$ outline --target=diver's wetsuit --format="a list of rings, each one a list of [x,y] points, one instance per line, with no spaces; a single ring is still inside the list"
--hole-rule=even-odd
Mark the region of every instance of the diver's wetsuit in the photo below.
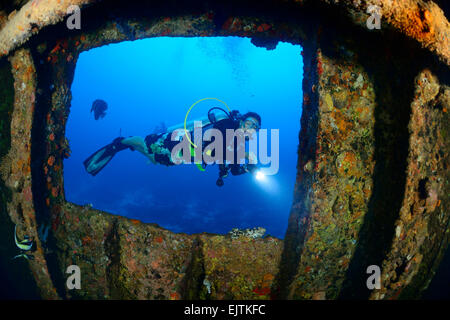
[[[155,133],[148,135],[143,139],[139,137],[135,137],[125,138],[121,137],[117,138],[110,144],[102,148],[97,151],[83,162],[87,172],[95,176],[99,172],[101,171],[117,152],[129,148],[134,151],[135,149],[141,152],[149,158],[154,163],[158,163],[168,166],[177,165],[173,162],[172,155],[172,150],[176,145],[180,143],[180,140],[171,141],[173,131],[161,133]],[[242,143],[238,145],[236,137],[233,145],[234,149],[234,160],[231,164],[226,161],[227,149],[226,141],[223,141],[223,151],[224,163],[219,164],[219,178],[216,185],[222,186],[223,182],[222,178],[227,176],[229,171],[233,175],[239,175],[247,172],[251,172],[256,169],[256,165],[250,164],[241,164],[239,160],[237,149],[246,147]],[[212,128],[219,130],[225,139],[227,129],[235,130],[239,128],[240,120],[236,117],[229,115],[230,117],[215,121],[213,121],[201,129],[203,130]],[[193,147],[190,146],[191,150],[191,163],[194,163],[194,156]],[[192,138],[194,135],[194,128],[189,133]],[[200,167],[202,171],[206,163],[201,163]],[[210,156],[214,157],[214,153]],[[232,115],[236,115],[237,112]]]
[[[179,144],[179,141],[172,141],[171,138],[172,132],[165,132],[167,133],[151,134],[145,137],[145,141],[150,155],[154,156],[155,162],[168,166],[175,165],[171,158],[171,151],[175,145]],[[225,177],[229,170],[234,175],[240,175],[252,170],[255,166],[249,165],[239,164],[237,157],[237,148],[242,146],[238,146],[235,138],[234,149],[234,159],[232,164],[219,164],[219,178]],[[223,137],[226,137],[226,130],[229,129],[235,130],[239,128],[239,121],[227,118],[216,122],[210,127],[221,131]],[[223,155],[225,158],[227,144],[223,141]],[[193,130],[188,133],[193,137]],[[193,155],[192,157],[192,162],[194,162]]]

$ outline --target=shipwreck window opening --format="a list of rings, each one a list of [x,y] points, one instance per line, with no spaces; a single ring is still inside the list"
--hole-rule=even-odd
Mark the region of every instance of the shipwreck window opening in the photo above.
[[[64,184],[66,200],[81,205],[91,205],[95,208],[148,223],[155,223],[174,232],[195,233],[206,232],[224,234],[235,228],[240,229],[262,227],[266,229],[266,233],[283,239],[292,202],[296,174],[298,138],[301,112],[303,65],[300,46],[279,42],[274,50],[254,46],[249,38],[235,37],[185,38],[159,37],[104,46],[81,53],[78,60],[73,81],[71,108],[66,128],[66,134],[72,153],[69,159],[64,160]],[[125,150],[117,154],[99,174],[93,177],[84,170],[83,161],[96,150],[112,142],[116,137],[147,136],[157,128],[168,127],[183,122],[186,112],[193,103],[205,97],[217,98],[243,113],[250,111],[256,112],[262,117],[262,129],[279,129],[279,172],[262,182],[249,174],[225,177],[225,186],[217,188],[218,165],[209,165],[203,173],[193,164],[166,167],[160,164],[152,164],[138,151]],[[209,108],[222,105],[213,101],[203,101],[188,114],[191,120],[206,116]],[[107,102],[106,115],[96,120],[90,109],[97,98]]]

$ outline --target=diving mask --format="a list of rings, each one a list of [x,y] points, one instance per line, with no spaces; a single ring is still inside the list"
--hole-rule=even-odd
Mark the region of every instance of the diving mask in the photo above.
[[[256,130],[260,129],[260,128],[259,124],[257,120],[251,117],[248,118],[247,117],[243,123],[243,129],[249,130],[253,129]]]

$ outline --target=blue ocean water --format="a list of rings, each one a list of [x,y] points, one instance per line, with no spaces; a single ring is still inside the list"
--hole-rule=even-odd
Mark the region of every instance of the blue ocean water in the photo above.
[[[77,63],[72,89],[72,103],[66,131],[72,153],[71,157],[63,162],[66,200],[79,204],[92,204],[94,208],[156,224],[175,232],[195,233],[206,232],[223,234],[235,227],[242,228],[264,227],[270,235],[283,238],[286,230],[293,194],[296,172],[298,138],[300,127],[303,64],[300,46],[280,42],[275,50],[256,47],[246,37],[186,38],[160,37],[105,46],[81,53]],[[120,152],[95,178],[84,171],[83,160],[118,136],[147,136],[162,122],[168,127],[182,122],[189,107],[198,100],[207,97],[213,97],[226,102],[231,109],[237,109],[242,113],[255,111],[262,117],[262,128],[279,130],[280,141],[279,172],[263,181],[259,181],[249,174],[225,177],[225,185],[219,189],[215,183],[219,173],[217,165],[209,166],[201,173],[194,164],[169,167],[151,164],[142,154],[127,150]],[[199,103],[189,115],[189,119],[204,117],[210,107],[222,105],[211,100]],[[108,104],[105,117],[96,121],[90,110],[95,99],[104,99]]]

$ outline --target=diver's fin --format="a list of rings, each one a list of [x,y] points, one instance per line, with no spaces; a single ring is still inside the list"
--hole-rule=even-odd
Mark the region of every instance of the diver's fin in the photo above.
[[[83,163],[87,172],[94,176],[98,174],[110,161],[116,153],[130,147],[120,143],[125,138],[119,137],[114,140],[113,143],[109,144],[102,148],[97,151],[85,160]]]

